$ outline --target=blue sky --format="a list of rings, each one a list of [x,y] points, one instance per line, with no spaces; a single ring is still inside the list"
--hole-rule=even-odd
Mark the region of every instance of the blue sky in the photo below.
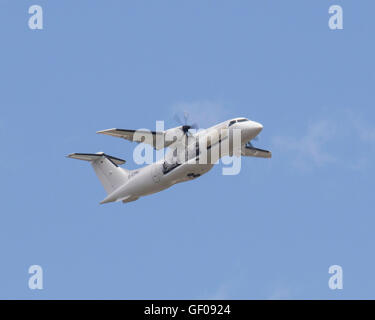
[[[280,298],[309,299],[375,298],[374,215],[373,211],[375,138],[374,83],[374,2],[369,0],[351,1],[301,0],[207,1],[48,1],[0,0],[1,37],[0,84],[1,206],[0,231],[1,273],[0,298],[43,299],[165,299],[275,299]],[[88,163],[64,158],[67,153],[102,151],[127,160],[125,168],[136,168],[131,158],[135,144],[106,136],[96,135],[95,131],[114,127],[154,129],[156,120],[165,120],[167,126],[174,126],[173,113],[186,109],[204,127],[233,117],[244,116],[262,123],[264,128],[257,146],[272,150],[272,160],[243,158],[241,175],[223,176],[219,165],[202,178],[128,204],[98,205],[106,194]],[[340,4],[344,11],[344,30],[333,31],[328,28],[328,9],[331,4]],[[328,287],[328,267],[334,263],[343,267],[345,289],[332,291]],[[44,12],[44,29],[37,31],[28,29],[28,7],[34,4],[42,5]],[[28,289],[28,267],[35,263],[44,269],[44,290]]]

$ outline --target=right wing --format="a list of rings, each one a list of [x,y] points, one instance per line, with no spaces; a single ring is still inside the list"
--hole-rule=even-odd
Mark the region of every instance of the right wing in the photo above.
[[[166,135],[164,131],[157,132],[153,131],[143,130],[119,129],[114,128],[100,131],[96,133],[104,134],[125,139],[132,142],[143,143],[149,144],[157,150],[162,149],[171,145],[175,141],[165,141],[165,135]]]
[[[241,155],[244,156],[249,156],[265,158],[270,158],[272,157],[272,153],[270,151],[257,148],[253,147],[254,146],[243,145],[241,149]]]

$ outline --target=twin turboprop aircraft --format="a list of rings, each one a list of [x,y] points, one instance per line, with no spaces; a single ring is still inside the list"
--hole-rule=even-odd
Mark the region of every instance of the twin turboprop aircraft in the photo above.
[[[142,130],[110,129],[96,132],[125,139],[134,142],[150,144],[154,149],[159,150],[165,148],[169,148],[164,158],[139,169],[129,170],[119,167],[126,161],[101,152],[95,154],[81,153],[74,153],[67,156],[71,158],[89,161],[93,167],[108,196],[100,204],[120,201],[124,203],[134,201],[141,197],[161,191],[181,182],[192,180],[208,172],[219,159],[224,156],[248,156],[266,158],[271,158],[271,152],[254,147],[250,142],[259,134],[263,127],[260,123],[243,118],[236,118],[225,121],[207,129],[192,134],[192,126],[186,124],[175,128],[157,132]]]

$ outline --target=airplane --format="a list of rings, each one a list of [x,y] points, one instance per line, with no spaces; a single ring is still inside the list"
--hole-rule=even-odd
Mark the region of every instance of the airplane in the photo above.
[[[102,130],[96,133],[122,138],[129,141],[148,144],[157,150],[169,148],[162,159],[138,169],[130,170],[119,167],[127,161],[106,154],[102,152],[94,153],[71,153],[67,157],[90,162],[97,176],[105,189],[107,196],[100,204],[115,202],[127,203],[137,200],[141,197],[159,192],[179,183],[195,179],[211,170],[216,161],[225,155],[234,156],[247,156],[265,158],[271,158],[272,155],[270,151],[257,148],[252,145],[251,140],[255,139],[264,127],[260,123],[244,118],[234,118],[215,125],[205,130],[192,133],[196,126],[186,124],[159,132],[145,130],[113,129]]]

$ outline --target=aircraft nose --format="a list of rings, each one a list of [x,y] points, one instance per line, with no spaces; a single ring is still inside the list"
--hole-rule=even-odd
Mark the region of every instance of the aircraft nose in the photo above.
[[[253,122],[253,126],[252,124],[254,131],[256,131],[257,134],[259,134],[263,128],[263,125],[257,122]]]
[[[242,135],[242,139],[246,140],[247,141],[251,139],[253,139],[260,133],[263,128],[263,125],[257,122],[249,120],[249,121],[241,123],[241,125],[243,125]]]

